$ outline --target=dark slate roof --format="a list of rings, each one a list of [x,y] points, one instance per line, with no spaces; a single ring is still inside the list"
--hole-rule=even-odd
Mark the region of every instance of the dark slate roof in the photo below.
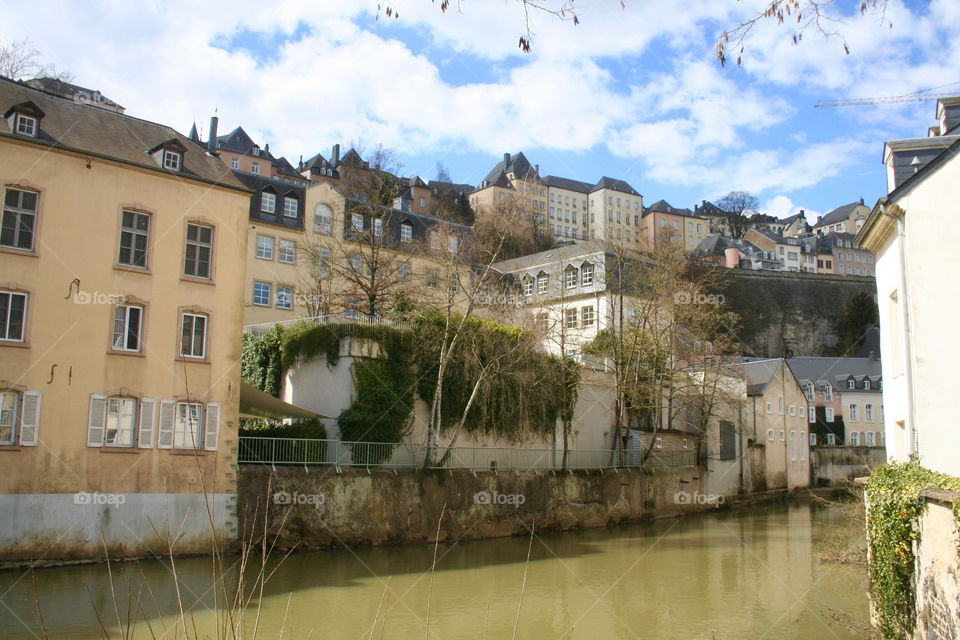
[[[307,170],[312,174],[317,174],[325,176],[336,177],[340,176],[323,155],[318,153],[304,163],[301,164],[301,170]]]
[[[82,95],[91,97],[91,99],[112,108],[117,108],[123,110],[122,106],[112,100],[107,98],[98,91],[72,84],[59,79],[47,77],[37,78],[26,81],[27,85],[40,90],[76,100]]]
[[[777,359],[750,360],[741,362],[739,365],[744,374],[747,385],[747,396],[762,395],[767,385],[776,373],[781,364],[782,360]]]
[[[474,189],[473,185],[444,182],[442,181],[429,181],[428,186],[434,194],[450,197],[455,197],[464,194],[470,194]]]
[[[708,201],[702,200],[701,205],[695,207],[694,211],[695,215],[701,216],[722,217],[726,218],[729,214],[718,207],[714,204]]]
[[[593,185],[576,180],[554,176],[546,176],[543,180],[544,184],[550,187],[560,188],[587,194],[593,189]]]
[[[512,172],[517,179],[523,179],[536,177],[536,169],[531,165],[522,152],[520,152],[514,155],[504,154],[504,159],[497,163],[487,175],[482,184],[484,187],[489,186],[497,186],[508,188],[512,185],[505,175]]]
[[[447,227],[461,237],[461,242],[472,234],[473,228],[469,226],[441,220],[423,215],[388,207],[371,206],[370,204],[348,199],[345,204],[344,226],[343,233],[345,239],[357,239],[357,233],[352,230],[350,215],[358,213],[364,217],[364,228],[369,229],[371,225],[371,220],[375,215],[379,218],[387,218],[387,225],[381,240],[384,246],[402,247],[407,245],[400,241],[400,226],[405,223],[411,226],[411,234],[414,241],[425,245],[427,241],[427,236],[430,230],[439,226]]]
[[[780,221],[786,225],[789,225],[798,220],[802,220],[806,223],[805,214],[806,213],[800,212],[798,213],[783,219]]]
[[[255,193],[251,198],[249,216],[251,220],[257,220],[289,228],[304,229],[304,221],[305,187],[300,187],[262,175],[247,173],[236,170],[232,172],[237,179]],[[273,193],[277,196],[275,211],[273,215],[262,212],[260,205],[260,193],[265,191]],[[295,197],[299,200],[298,215],[295,219],[283,215],[283,197]]]
[[[696,217],[694,213],[689,209],[672,207],[669,203],[662,199],[649,206],[644,208],[644,216],[648,215],[649,213],[656,212],[682,216],[687,217]]]
[[[303,180],[303,176],[299,174],[289,161],[284,157],[272,160],[271,164],[276,169],[278,174],[297,178]]]
[[[217,148],[220,150],[238,153],[246,155],[254,155],[253,151],[255,147],[259,147],[241,127],[238,127],[228,134],[217,137]],[[269,153],[261,148],[259,155],[267,159],[274,159]]]
[[[339,166],[344,165],[357,168],[368,168],[369,164],[365,162],[357,151],[353,148],[349,149],[340,160],[340,164]]]
[[[197,144],[168,126],[139,119],[110,110],[88,106],[0,77],[0,112],[7,111],[10,106],[29,101],[34,103],[46,114],[40,122],[40,131],[36,139],[13,134],[6,120],[0,120],[0,137],[12,138],[44,146],[74,151],[95,157],[105,158],[169,175],[176,175],[245,191],[245,187],[219,158],[209,155],[204,147]],[[181,170],[175,171],[163,168],[148,155],[148,151],[172,139],[186,149]]]
[[[814,225],[814,229],[822,226],[834,224],[848,220],[850,215],[857,207],[862,206],[860,202],[853,202],[839,207],[826,214],[819,222]]]
[[[868,358],[872,356],[879,358],[880,354],[880,342],[879,327],[876,325],[870,325],[866,332],[863,342],[855,355],[856,358]]]
[[[852,376],[860,383],[866,376],[872,381],[876,381],[882,378],[881,363],[879,358],[823,357],[796,357],[787,359],[787,363],[801,387],[805,387],[811,381],[818,387],[822,387],[827,382],[842,392],[846,387],[846,381]]]
[[[636,190],[624,181],[603,176],[591,190],[591,192],[603,189],[609,189],[633,195],[640,195]]]

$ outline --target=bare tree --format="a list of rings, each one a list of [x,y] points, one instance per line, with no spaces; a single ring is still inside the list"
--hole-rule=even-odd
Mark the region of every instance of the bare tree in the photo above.
[[[717,206],[727,214],[727,230],[733,238],[742,238],[748,229],[747,211],[756,212],[759,206],[758,200],[747,191],[731,191],[717,201]]]
[[[43,62],[42,52],[36,48],[27,36],[19,40],[13,40],[4,44],[0,42],[0,75],[15,80],[45,76],[54,78],[69,82],[73,78],[69,72],[57,72],[55,66]]]

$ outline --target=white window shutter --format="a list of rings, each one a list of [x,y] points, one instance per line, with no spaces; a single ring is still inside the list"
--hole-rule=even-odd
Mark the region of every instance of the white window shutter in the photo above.
[[[156,400],[152,398],[143,398],[141,401],[140,411],[139,432],[139,448],[152,448],[153,444],[156,412]]]
[[[220,403],[208,403],[206,406],[204,448],[211,451],[217,450],[218,446],[220,413]]]
[[[169,449],[173,446],[176,405],[173,400],[162,400],[160,405],[159,424],[157,443],[157,447],[163,449]]]
[[[20,445],[25,446],[36,446],[38,443],[38,435],[41,395],[40,391],[23,391],[22,398],[20,441]]]
[[[107,403],[106,396],[98,394],[91,394],[90,399],[90,407],[88,423],[87,446],[95,447],[99,447],[103,445],[105,427]]]

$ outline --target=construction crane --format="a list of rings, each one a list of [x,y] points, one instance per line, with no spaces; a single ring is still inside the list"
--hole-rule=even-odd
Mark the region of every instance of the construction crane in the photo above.
[[[823,101],[815,103],[813,107],[828,107],[857,106],[879,104],[910,103],[941,99],[941,98],[956,97],[958,93],[954,92],[952,93],[939,93],[935,94],[925,93],[908,94],[893,96],[853,99],[846,99]]]

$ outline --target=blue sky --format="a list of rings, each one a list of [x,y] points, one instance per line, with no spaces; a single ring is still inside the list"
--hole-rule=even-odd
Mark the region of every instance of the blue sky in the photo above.
[[[662,199],[686,207],[739,188],[754,193],[764,211],[784,217],[804,207],[809,219],[862,196],[869,205],[885,192],[882,144],[885,139],[922,136],[934,119],[934,103],[814,109],[819,100],[896,95],[921,91],[960,92],[960,4],[956,0],[888,1],[884,14],[859,14],[859,0],[837,0],[829,9],[830,25],[843,35],[828,40],[809,30],[798,47],[793,44],[794,26],[762,23],[749,34],[742,66],[717,64],[713,47],[718,35],[760,11],[768,0],[690,0],[682,4],[645,0],[577,0],[580,25],[533,12],[533,52],[521,54],[516,43],[525,30],[521,5],[515,0],[463,0],[445,14],[430,0],[394,0],[400,19],[377,18],[375,1],[284,0],[269,4],[214,1],[199,9],[189,3],[39,2],[6,6],[0,39],[27,36],[57,68],[72,71],[77,83],[98,90],[127,107],[127,114],[166,123],[186,133],[195,120],[203,131],[216,108],[222,133],[238,126],[292,161],[354,142],[370,151],[380,143],[396,151],[402,174],[434,179],[437,161],[446,165],[454,181],[477,184],[504,153],[522,151],[542,172],[593,183],[604,175],[629,181],[649,203]]]

